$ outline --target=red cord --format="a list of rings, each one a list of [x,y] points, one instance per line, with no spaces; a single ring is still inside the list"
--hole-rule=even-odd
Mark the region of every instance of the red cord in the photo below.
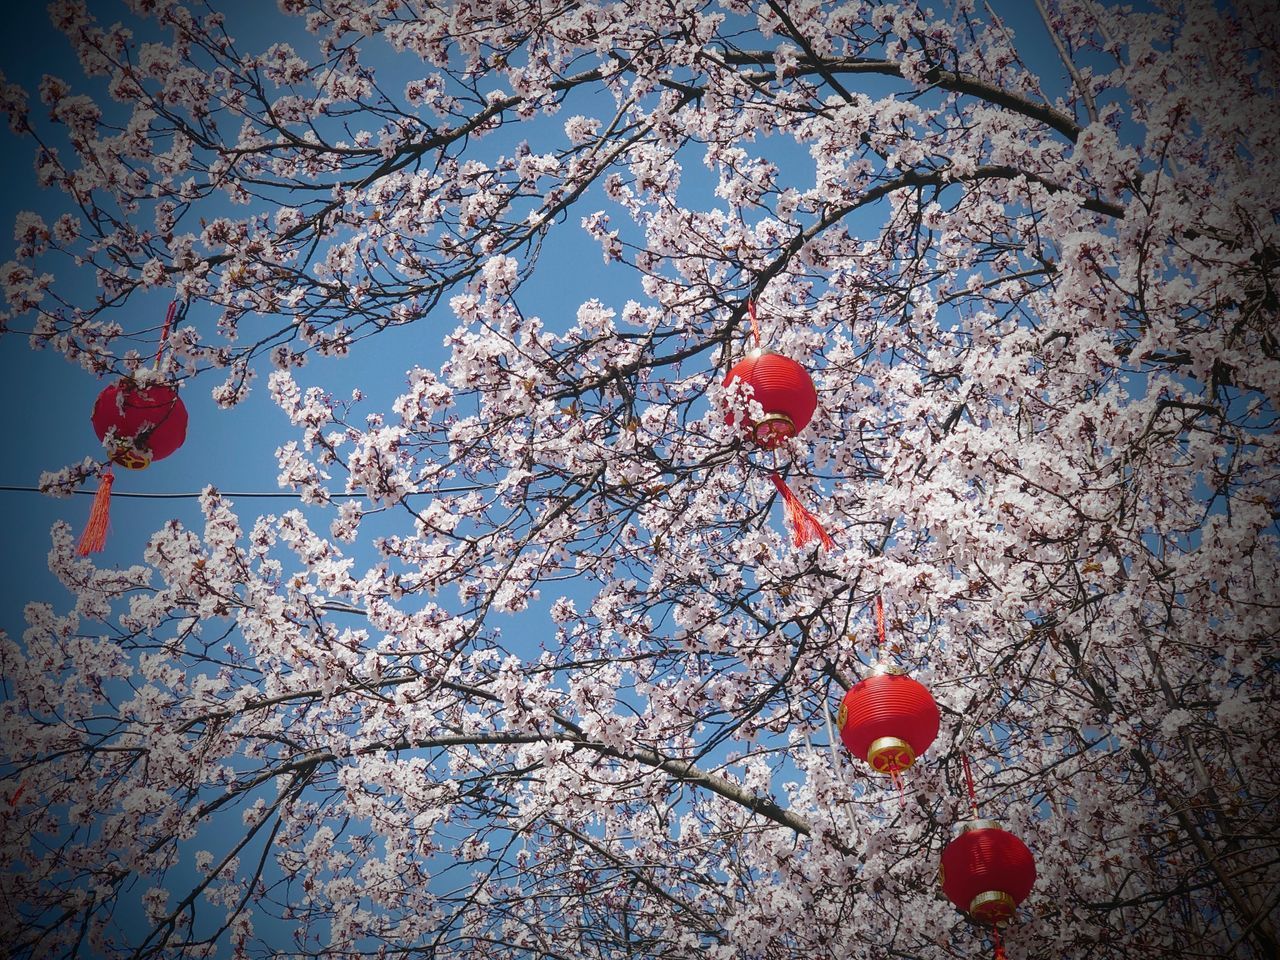
[[[753,334],[755,345],[759,349],[761,340],[754,299],[752,298],[747,300],[747,308],[751,323],[752,334]]]
[[[881,594],[877,594],[876,599],[876,620],[878,644],[883,648],[887,645],[885,624],[885,620],[883,598]]]
[[[973,815],[973,819],[978,819],[979,815],[975,788],[969,759],[967,754],[962,754],[962,762],[965,775],[970,806]]]
[[[890,767],[890,773],[891,779],[897,788],[900,809],[905,808],[905,786],[899,770],[896,764]]]
[[[154,364],[158,366],[169,336],[172,323],[176,314],[179,302],[175,299],[169,304],[155,357]]]
[[[1005,952],[998,925],[994,923],[992,925],[992,935],[994,946],[994,951],[993,960],[1007,960],[1007,956]]]

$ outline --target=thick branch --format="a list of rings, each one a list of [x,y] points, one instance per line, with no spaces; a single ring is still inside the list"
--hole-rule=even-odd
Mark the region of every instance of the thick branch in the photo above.
[[[976,97],[1047,125],[1074,143],[1081,133],[1081,127],[1068,115],[1048,105],[1034,101],[966,73],[934,67],[924,75],[930,83],[942,89]],[[816,59],[806,56],[799,59],[797,69],[822,73],[875,74],[904,78],[901,64],[891,61],[852,57]],[[722,57],[726,63],[738,65],[770,65],[775,61],[772,52],[740,51],[727,53]],[[760,79],[768,79],[773,75],[763,75]]]

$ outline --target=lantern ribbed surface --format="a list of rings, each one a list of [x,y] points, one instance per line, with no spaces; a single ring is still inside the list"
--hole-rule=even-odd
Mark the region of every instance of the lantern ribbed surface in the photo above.
[[[755,350],[731,369],[723,383],[727,387],[735,378],[752,387],[754,398],[760,405],[765,415],[761,422],[749,424],[757,443],[767,449],[775,447],[788,437],[797,435],[811,420],[817,405],[816,389],[807,371],[796,361],[771,351]],[[733,414],[729,413],[728,422],[733,424]]]
[[[105,388],[96,399],[91,420],[96,435],[103,442],[113,428],[118,444],[112,460],[123,466],[136,469],[169,456],[181,446],[185,439],[188,422],[188,414],[175,388],[163,384],[141,387],[128,380],[122,380]]]
[[[1034,858],[1026,845],[1017,837],[990,821],[974,821],[946,847],[942,855],[942,888],[945,895],[960,909],[988,922],[998,922],[1008,919],[1015,907],[1029,895],[1036,878]]]
[[[886,673],[869,676],[855,684],[845,694],[840,711],[840,734],[845,745],[855,757],[867,761],[881,773],[907,768],[935,739],[939,731],[940,716],[937,706],[927,688],[916,680],[901,674]],[[887,741],[898,741],[909,749],[904,750]]]

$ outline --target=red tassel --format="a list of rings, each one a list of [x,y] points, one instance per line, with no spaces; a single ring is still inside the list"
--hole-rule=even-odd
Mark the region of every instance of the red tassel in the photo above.
[[[109,465],[101,476],[100,484],[94,498],[89,517],[77,547],[77,552],[81,557],[104,549],[109,523],[110,498],[114,475]]]
[[[998,925],[993,922],[992,931],[994,946],[994,955],[993,960],[1007,960],[1007,957],[999,930]]]
[[[800,548],[815,540],[821,543],[823,547],[828,549],[834,546],[834,541],[813,514],[804,507],[779,474],[773,473],[771,478],[783,501],[784,513],[791,531],[793,544]]]

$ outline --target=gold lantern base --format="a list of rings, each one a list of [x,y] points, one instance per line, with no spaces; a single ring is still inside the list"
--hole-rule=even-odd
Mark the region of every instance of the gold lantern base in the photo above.
[[[1016,903],[1010,895],[1001,891],[987,891],[977,895],[969,904],[968,911],[975,919],[995,924],[1007,921],[1013,914],[1016,908]]]
[[[150,465],[152,457],[150,452],[139,448],[128,442],[116,442],[111,457],[111,462],[127,469],[138,470],[144,469]]]
[[[867,757],[868,762],[877,773],[892,773],[904,771],[914,763],[915,755],[910,745],[898,737],[887,736],[878,738],[870,744]]]
[[[779,446],[789,438],[796,435],[795,425],[791,418],[784,414],[778,413],[769,413],[753,424],[753,436],[757,444],[764,449],[771,450]]]

